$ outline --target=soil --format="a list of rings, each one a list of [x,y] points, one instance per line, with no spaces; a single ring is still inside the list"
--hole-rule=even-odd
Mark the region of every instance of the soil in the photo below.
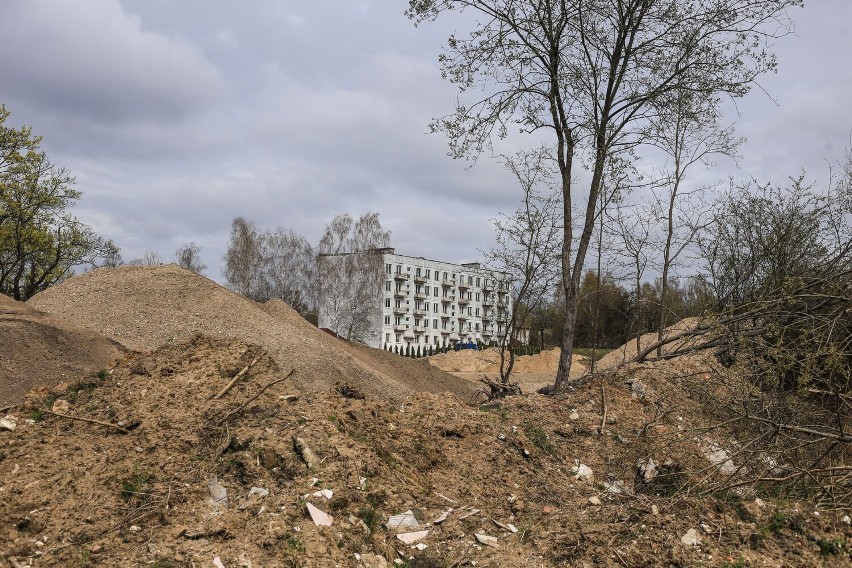
[[[109,368],[124,355],[125,349],[118,344],[84,328],[69,323],[59,318],[37,310],[26,304],[0,294],[0,408],[19,402],[30,389],[42,386],[54,386],[61,382],[77,379],[82,376],[96,374],[100,370]]]
[[[426,362],[347,344],[317,331],[281,302],[257,305],[177,267],[116,269],[79,276],[34,298],[32,305],[68,314],[73,321],[84,321],[133,349],[109,372],[30,392],[23,403],[7,412],[0,430],[0,567],[78,566],[230,567],[305,566],[501,567],[554,566],[851,566],[849,510],[823,507],[808,499],[772,498],[744,486],[722,494],[708,491],[729,479],[706,455],[707,445],[733,448],[736,432],[707,428],[713,417],[702,393],[717,379],[736,389],[738,376],[700,355],[638,365],[629,364],[577,379],[555,397],[531,392],[478,406],[468,404],[474,383],[447,374]],[[403,544],[390,517],[409,511],[425,534],[417,543]],[[536,372],[550,371],[552,353],[520,362]],[[651,457],[662,474],[647,481],[640,466]],[[331,516],[331,526],[316,525],[308,505]],[[446,362],[472,355],[452,354]]]
[[[488,348],[481,350],[469,350],[452,351],[427,358],[430,364],[467,381],[481,386],[480,379],[486,377],[494,382],[500,377],[500,352],[498,348]],[[558,366],[560,354],[559,349],[553,348],[534,355],[520,355],[516,357],[513,367],[511,381],[517,383],[523,392],[534,392],[543,387],[553,384]],[[576,380],[586,372],[588,359],[576,354],[573,358],[569,378]]]
[[[211,280],[176,265],[151,267],[128,266],[111,269],[99,269],[70,279],[35,296],[28,301],[29,305],[99,333],[134,351],[149,352],[163,345],[184,342],[199,333],[212,337],[236,338],[263,347],[283,368],[294,369],[293,384],[302,391],[325,390],[339,381],[346,381],[367,393],[398,401],[418,391],[448,392],[463,399],[470,398],[476,387],[431,367],[422,361],[393,358],[380,352],[351,345],[327,335],[299,316],[292,308],[279,301],[261,305],[231,292]]]

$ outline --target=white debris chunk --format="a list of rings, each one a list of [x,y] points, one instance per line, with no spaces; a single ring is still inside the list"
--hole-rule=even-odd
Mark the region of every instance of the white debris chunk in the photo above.
[[[499,548],[498,539],[495,537],[479,533],[473,533],[477,541],[482,544],[488,546],[495,548]]]
[[[310,516],[312,520],[316,526],[332,526],[333,518],[310,503],[306,503],[306,507]]]
[[[685,534],[681,537],[681,541],[684,545],[689,546],[698,546],[701,542],[697,529],[692,528]]]
[[[395,531],[413,529],[419,528],[419,524],[414,514],[411,510],[409,510],[399,514],[391,516],[386,524],[387,529]]]
[[[398,534],[397,533],[396,538],[405,544],[412,544],[424,538],[428,535],[429,531],[427,529],[422,531],[409,532]]]

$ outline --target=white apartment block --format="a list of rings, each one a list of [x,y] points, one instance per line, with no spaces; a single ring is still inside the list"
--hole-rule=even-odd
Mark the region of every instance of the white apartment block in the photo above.
[[[477,263],[456,264],[396,254],[393,248],[381,249],[385,277],[380,302],[370,319],[372,328],[363,341],[374,348],[404,348],[408,344],[414,349],[472,343],[499,344],[505,341],[512,308],[511,285],[505,274],[487,270]],[[325,328],[321,308],[319,326]]]

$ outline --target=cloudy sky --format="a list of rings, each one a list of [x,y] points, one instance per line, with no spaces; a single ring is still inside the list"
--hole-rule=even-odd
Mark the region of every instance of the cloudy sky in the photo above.
[[[30,124],[54,162],[71,170],[85,196],[74,211],[101,234],[115,240],[127,261],[151,249],[170,261],[176,248],[192,240],[201,246],[208,276],[221,281],[221,261],[233,217],[244,216],[262,229],[283,225],[317,241],[327,221],[340,212],[378,211],[399,253],[452,261],[472,260],[492,242],[491,217],[514,209],[519,193],[512,179],[494,160],[482,159],[475,166],[448,158],[445,137],[426,133],[429,119],[451,111],[456,92],[439,74],[436,59],[443,41],[463,23],[452,18],[416,28],[404,17],[404,0],[255,0],[247,3],[222,0],[0,0],[0,101],[12,114],[7,125]],[[780,71],[761,80],[761,87],[739,103],[729,118],[747,140],[737,176],[781,183],[805,169],[816,182],[826,181],[829,163],[842,159],[852,132],[851,2],[847,0],[809,0],[805,9],[794,11],[798,32],[777,42]]]

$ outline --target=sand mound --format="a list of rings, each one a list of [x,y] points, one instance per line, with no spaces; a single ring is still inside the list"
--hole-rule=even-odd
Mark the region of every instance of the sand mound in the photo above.
[[[658,334],[655,332],[642,335],[639,339],[639,346],[637,351],[637,340],[635,339],[608,353],[595,364],[598,369],[610,369],[624,364],[636,356],[637,352],[645,348],[658,340]],[[686,318],[665,329],[665,336],[677,334],[690,329],[698,327],[702,322],[700,318],[693,317],[691,318]],[[685,346],[689,340],[676,341],[661,348],[663,353],[669,353],[673,350]]]
[[[53,386],[61,382],[74,380],[112,366],[123,354],[121,346],[94,332],[65,322],[58,318],[0,294],[0,378],[0,408],[20,401],[29,389],[42,386]]]
[[[418,361],[399,360],[392,365],[374,366],[374,358],[365,350],[335,339],[317,329],[282,302],[271,302],[263,306],[229,291],[212,281],[175,265],[152,267],[124,267],[98,270],[74,277],[33,297],[28,303],[32,306],[98,332],[133,350],[150,351],[163,345],[188,340],[200,333],[212,337],[234,338],[263,347],[284,370],[297,369],[292,381],[301,389],[307,391],[326,390],[339,381],[346,381],[368,394],[400,400],[417,391],[450,392],[466,400],[474,389],[468,384]]]
[[[495,347],[478,351],[470,349],[468,350],[452,351],[430,357],[429,362],[433,365],[448,372],[459,373],[478,373],[492,375],[499,374],[500,352]],[[516,357],[514,365],[514,372],[522,374],[543,375],[555,375],[558,365],[560,353],[559,348],[553,348],[534,355],[523,355]],[[572,361],[572,377],[576,372],[581,374],[585,369],[585,357],[575,355]]]

